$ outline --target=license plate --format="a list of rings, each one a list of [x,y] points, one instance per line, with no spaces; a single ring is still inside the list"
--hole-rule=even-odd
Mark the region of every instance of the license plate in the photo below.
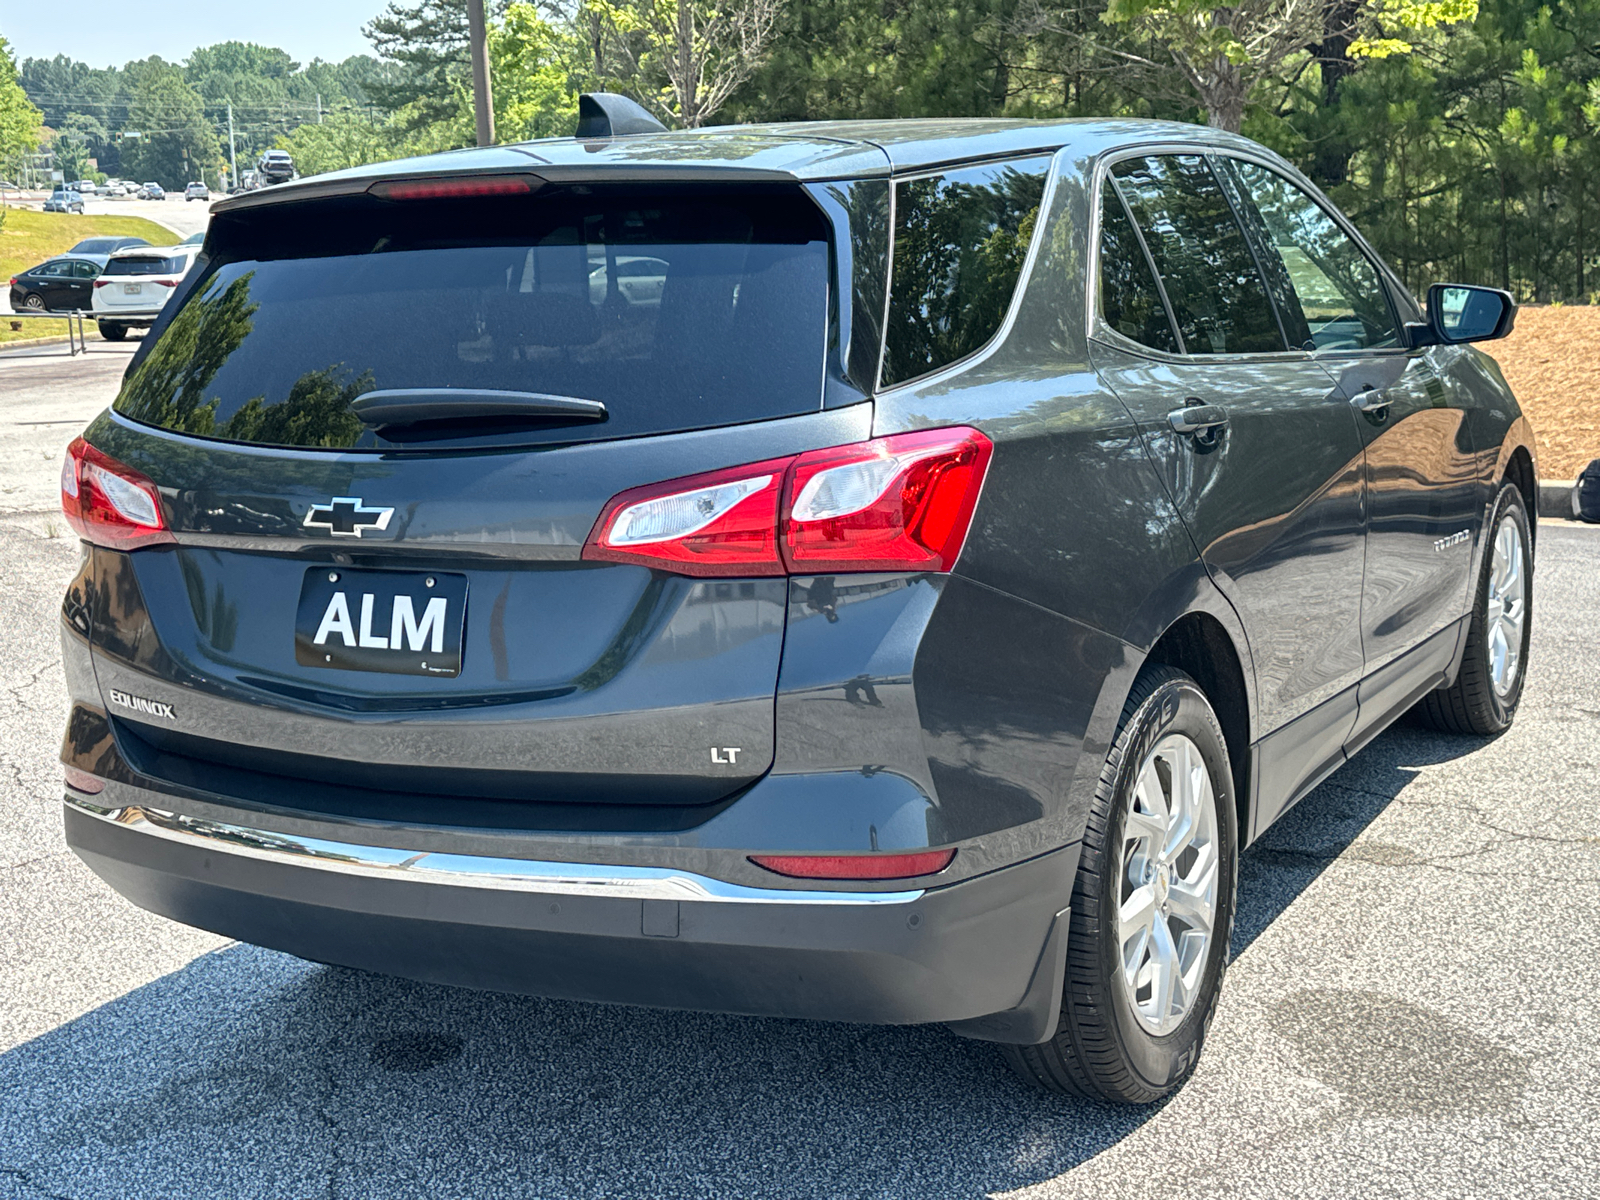
[[[133,295],[140,294],[142,289],[142,284],[132,283],[123,285],[124,294],[129,295]]]
[[[295,627],[296,662],[311,667],[450,677],[460,675],[467,585],[465,575],[323,567],[309,570],[304,578]]]

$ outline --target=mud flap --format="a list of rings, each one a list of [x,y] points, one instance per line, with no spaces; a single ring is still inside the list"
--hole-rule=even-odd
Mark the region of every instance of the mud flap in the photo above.
[[[1020,1003],[1012,1009],[947,1024],[954,1034],[971,1039],[1019,1045],[1035,1045],[1050,1041],[1058,1029],[1063,994],[1070,909],[1062,909],[1054,918],[1028,986]]]

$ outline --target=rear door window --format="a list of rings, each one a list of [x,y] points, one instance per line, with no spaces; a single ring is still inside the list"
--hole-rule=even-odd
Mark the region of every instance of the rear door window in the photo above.
[[[1238,220],[1210,165],[1199,155],[1165,155],[1129,159],[1115,164],[1112,172],[1146,242],[1163,283],[1187,353],[1202,355],[1277,352],[1286,348],[1266,287]]]
[[[899,181],[895,189],[895,223],[889,316],[882,374],[883,386],[904,382],[940,369],[981,348],[997,332],[1010,305],[1038,217],[1050,163],[1048,155],[945,172],[939,175]]]
[[[696,429],[820,410],[828,317],[829,233],[821,211],[797,190],[642,193],[637,189],[547,185],[531,196],[447,201],[352,200],[264,209],[213,222],[210,272],[130,376],[115,407],[129,418],[206,436],[276,445],[373,448],[438,441],[492,444],[586,440]],[[371,390],[440,388],[515,391],[601,401],[609,412],[605,422],[580,426],[544,421],[386,430],[364,429],[349,402]]]
[[[1118,333],[1142,345],[1173,353],[1182,352],[1174,334],[1160,290],[1143,245],[1130,220],[1113,183],[1108,180],[1102,190],[1099,259],[1100,310],[1103,320]]]

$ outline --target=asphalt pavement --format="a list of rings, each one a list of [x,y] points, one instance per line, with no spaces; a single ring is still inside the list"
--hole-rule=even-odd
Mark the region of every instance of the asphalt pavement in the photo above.
[[[0,358],[0,714],[0,776],[10,783],[0,813],[0,1199],[408,1197],[1062,1197],[1575,1197],[1600,1195],[1600,1060],[1594,1024],[1600,977],[1600,700],[1595,649],[1600,616],[1600,529],[1545,521],[1539,534],[1530,683],[1515,728],[1493,742],[1398,728],[1382,736],[1244,854],[1235,956],[1205,1056],[1191,1084],[1163,1107],[1125,1110],[1035,1093],[1011,1078],[992,1049],[933,1028],[891,1029],[670,1013],[465,992],[318,966],[181,927],[142,913],[103,886],[62,844],[58,752],[65,709],[55,613],[79,549],[52,506],[60,449],[113,393],[122,359],[95,354],[51,361]]]

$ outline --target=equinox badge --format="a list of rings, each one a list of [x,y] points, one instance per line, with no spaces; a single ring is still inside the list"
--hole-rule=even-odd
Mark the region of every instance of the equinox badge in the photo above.
[[[325,526],[333,536],[360,537],[365,528],[374,528],[380,531],[385,530],[393,512],[393,508],[365,507],[360,497],[333,497],[330,504],[313,504],[306,513],[303,524],[307,528]]]

